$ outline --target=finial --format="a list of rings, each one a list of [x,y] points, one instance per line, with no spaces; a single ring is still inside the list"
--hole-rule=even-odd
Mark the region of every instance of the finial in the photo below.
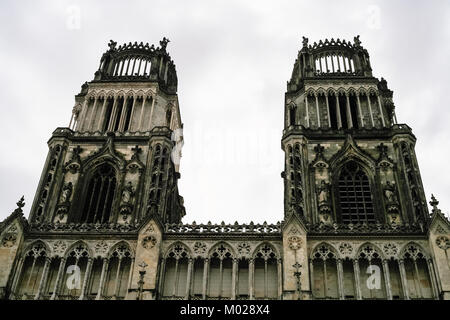
[[[139,267],[143,270],[149,265],[144,261],[142,261],[139,265]]]
[[[432,193],[431,197],[431,201],[428,203],[433,207],[432,212],[432,213],[436,213],[440,211],[437,206],[439,203],[439,202]]]
[[[303,48],[307,48],[308,42],[308,38],[307,38],[303,36],[302,35],[303,41],[302,39]]]
[[[354,43],[355,47],[360,47],[361,41],[359,40],[360,36],[361,35],[356,35],[358,36],[354,37]]]
[[[161,48],[161,49],[165,51],[167,46],[168,42],[170,42],[170,40],[168,38],[164,37],[163,38],[160,42]]]
[[[23,195],[17,203],[16,203],[19,209],[23,208],[25,206],[24,197]]]
[[[110,51],[112,51],[116,49],[117,42],[116,42],[112,40],[111,39],[109,43],[108,44],[109,49],[110,47]]]

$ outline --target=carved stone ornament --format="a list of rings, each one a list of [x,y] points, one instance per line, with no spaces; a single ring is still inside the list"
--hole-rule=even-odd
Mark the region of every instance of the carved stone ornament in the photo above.
[[[104,241],[99,241],[101,242],[97,242],[94,247],[94,252],[95,250],[96,255],[103,255],[108,251],[109,247],[109,245]]]
[[[297,227],[293,226],[292,228],[291,226],[291,230],[290,228],[289,234],[295,235],[300,233],[300,232]]]
[[[450,248],[450,239],[444,236],[441,236],[436,239],[436,245],[440,248],[444,250],[446,250]]]
[[[193,248],[194,253],[198,255],[202,255],[206,253],[207,247],[207,245],[203,242],[198,241],[194,243]]]
[[[388,257],[394,257],[396,256],[398,252],[398,248],[396,244],[392,243],[386,243],[388,244],[384,244],[383,249],[384,254]]]
[[[66,242],[59,240],[55,242],[54,242],[52,246],[52,250],[55,255],[59,256],[63,256],[67,249],[67,247],[68,247]]]
[[[14,246],[17,240],[17,235],[13,233],[7,233],[3,238],[1,244],[3,247],[7,247],[8,248]]]
[[[250,244],[247,242],[242,242],[238,244],[237,249],[239,253],[240,254],[244,256],[248,256],[246,255],[250,254],[251,248]]]
[[[72,182],[69,182],[63,186],[60,198],[60,203],[64,204],[65,203],[69,203],[73,188]]]
[[[143,248],[147,249],[150,249],[154,247],[157,243],[157,239],[153,236],[148,236],[144,238],[141,243]]]
[[[353,251],[353,247],[350,243],[346,242],[344,242],[339,245],[339,251],[342,255],[346,256],[350,256],[351,255]]]
[[[155,228],[152,222],[151,225],[150,223],[146,229],[145,228],[144,234],[151,234],[155,232]]]
[[[296,236],[290,236],[288,239],[289,248],[296,251],[297,250],[301,248],[302,244],[302,239],[300,237]]]
[[[436,232],[440,234],[446,234],[446,232],[444,228],[440,225],[439,224],[436,228]]]

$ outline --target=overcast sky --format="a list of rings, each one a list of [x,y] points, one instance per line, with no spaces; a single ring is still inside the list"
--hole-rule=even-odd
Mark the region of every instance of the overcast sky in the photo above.
[[[21,195],[25,195],[27,217],[48,150],[46,143],[56,127],[68,126],[74,101],[82,83],[92,80],[110,38],[120,43],[134,41],[158,44],[163,35],[170,39],[168,50],[176,65],[178,76],[178,92],[185,137],[179,187],[185,200],[186,212],[183,222],[219,222],[280,221],[283,216],[283,186],[280,174],[283,169],[283,154],[280,141],[283,127],[284,95],[303,34],[312,42],[331,37],[351,40],[360,33],[362,44],[369,52],[374,75],[385,78],[393,91],[398,121],[410,125],[417,138],[416,151],[428,202],[432,192],[438,198],[442,210],[447,213],[450,209],[449,149],[450,143],[449,79],[450,57],[450,1],[210,1],[2,1],[0,5],[0,99],[1,113],[0,122],[2,155],[0,159],[0,221],[10,214]]]

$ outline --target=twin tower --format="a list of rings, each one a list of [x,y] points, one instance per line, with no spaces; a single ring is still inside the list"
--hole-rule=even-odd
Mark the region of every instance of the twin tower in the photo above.
[[[357,36],[352,42],[331,39],[312,44],[305,37],[287,85],[282,149],[285,153],[284,186],[284,217],[281,223],[219,224],[186,224],[181,222],[185,209],[177,186],[183,127],[177,95],[177,77],[174,63],[167,51],[168,39],[164,38],[158,47],[137,42],[118,46],[114,41],[110,42],[92,81],[84,83],[75,101],[69,126],[55,129],[48,143],[49,151],[28,219],[23,216],[24,199],[19,200],[17,209],[0,224],[0,297],[4,299],[70,300],[143,299],[450,299],[450,274],[448,252],[450,245],[450,222],[437,207],[438,202],[433,196],[429,213],[414,148],[416,139],[408,125],[397,123],[392,94],[385,80],[373,77],[369,56]]]

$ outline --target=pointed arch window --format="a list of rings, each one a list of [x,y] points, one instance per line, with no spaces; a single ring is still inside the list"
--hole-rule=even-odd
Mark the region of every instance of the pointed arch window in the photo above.
[[[104,223],[109,221],[116,187],[116,179],[115,170],[110,165],[105,163],[98,168],[94,173],[88,183],[88,185],[84,208],[81,221],[83,223]]]
[[[341,214],[341,221],[344,223],[350,223],[354,224],[361,223],[376,223],[369,178],[363,169],[355,161],[350,161],[343,166],[339,175],[337,189],[337,193]]]

